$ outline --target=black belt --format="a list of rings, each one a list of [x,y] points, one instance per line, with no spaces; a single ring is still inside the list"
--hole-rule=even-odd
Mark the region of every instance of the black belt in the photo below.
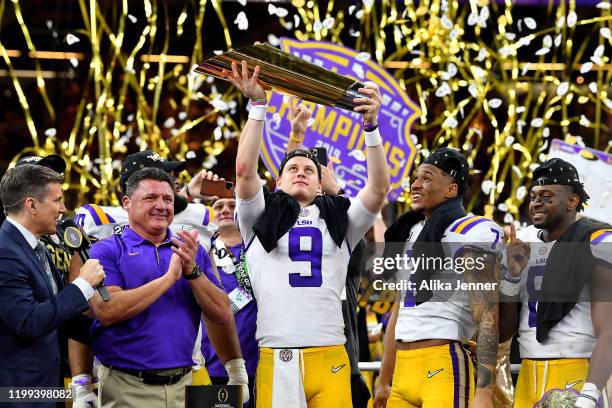
[[[157,373],[160,371],[155,371],[139,370],[120,368],[111,366],[110,368],[136,377],[142,379],[144,384],[153,385],[171,385],[176,383],[181,380],[184,376],[192,370],[191,366],[180,369],[175,374],[169,375],[161,375]]]

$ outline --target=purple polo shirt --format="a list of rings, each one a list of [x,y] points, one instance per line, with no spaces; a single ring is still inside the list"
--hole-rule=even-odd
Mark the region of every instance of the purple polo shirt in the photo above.
[[[145,310],[134,317],[104,328],[96,318],[92,326],[93,348],[94,354],[103,364],[125,369],[154,370],[182,367],[193,365],[192,354],[198,331],[201,310],[186,279],[181,278],[168,290]],[[122,234],[113,236],[99,241],[92,246],[90,253],[92,258],[99,259],[106,273],[106,286],[118,286],[125,290],[138,288],[162,276],[167,272],[172,254],[170,238],[172,234],[168,228],[166,241],[158,246],[148,241],[126,226]],[[203,271],[209,271],[211,267],[210,259],[200,245],[196,258],[197,263]],[[219,281],[209,273],[205,274],[217,286]]]
[[[252,300],[234,316],[241,348],[243,356],[246,362],[246,369],[249,377],[255,377],[258,358],[258,344],[255,338],[256,326],[257,308],[255,300]],[[205,360],[205,365],[208,372],[211,377],[227,377],[228,375],[221,361],[217,355],[209,339],[205,330],[202,332],[201,352]],[[218,267],[219,275],[221,279],[225,292],[229,294],[233,290],[239,285],[238,281],[234,273],[227,273],[220,267]],[[241,244],[229,247],[235,258],[239,260]]]

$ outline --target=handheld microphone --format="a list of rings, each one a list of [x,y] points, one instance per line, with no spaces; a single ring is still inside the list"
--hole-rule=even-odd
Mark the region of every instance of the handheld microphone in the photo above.
[[[71,249],[73,253],[77,253],[83,262],[85,262],[91,258],[88,250],[91,246],[91,243],[86,235],[79,226],[75,223],[73,219],[62,219],[57,226],[57,234],[67,247]],[[96,288],[105,302],[110,301],[110,297],[103,280],[96,286]]]

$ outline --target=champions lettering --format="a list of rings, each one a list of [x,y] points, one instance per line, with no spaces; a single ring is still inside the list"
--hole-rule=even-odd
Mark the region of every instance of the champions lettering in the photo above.
[[[381,90],[382,100],[378,124],[381,135],[391,177],[390,199],[397,199],[403,191],[403,181],[408,179],[416,153],[410,134],[411,123],[419,116],[420,112],[416,104],[410,100],[398,82],[382,67],[370,59],[365,60],[357,51],[340,45],[318,41],[299,41],[287,38],[281,38],[281,48],[305,60],[359,81],[363,83],[369,81],[376,83]],[[320,105],[310,102],[302,101],[313,113],[304,143],[306,147],[325,147],[329,156],[336,159],[334,169],[340,185],[348,195],[354,197],[367,181],[366,157],[361,114],[342,109]],[[278,169],[287,147],[290,131],[289,108],[289,99],[278,94],[272,94],[269,103],[267,120],[265,124],[262,151],[262,158],[271,175],[278,176]]]
[[[310,102],[301,102],[313,112],[314,121],[312,127],[313,132],[324,137],[323,139],[318,139],[313,147],[326,147],[329,156],[340,158],[342,153],[360,150],[365,158],[365,145],[362,133],[361,115],[343,110],[328,107]],[[397,146],[392,146],[389,140],[383,142],[384,149],[391,177],[398,176],[407,161],[409,152],[401,149]],[[289,121],[289,105],[288,100],[284,99],[278,111],[280,119]],[[270,106],[268,112],[272,114],[276,113],[276,107]]]

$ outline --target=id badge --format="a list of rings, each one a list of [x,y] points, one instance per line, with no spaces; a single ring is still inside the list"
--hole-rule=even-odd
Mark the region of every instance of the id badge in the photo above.
[[[232,312],[235,314],[243,308],[253,299],[251,295],[247,292],[240,286],[238,286],[227,295],[231,301]]]

